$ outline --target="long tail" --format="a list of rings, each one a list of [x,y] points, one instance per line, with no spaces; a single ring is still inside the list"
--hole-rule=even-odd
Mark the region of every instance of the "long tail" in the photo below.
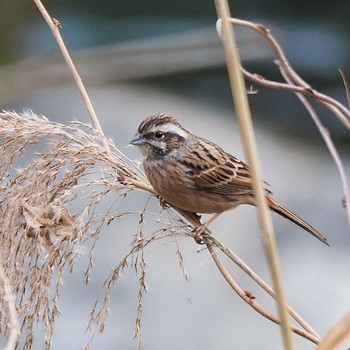
[[[269,196],[267,196],[268,202],[270,209],[282,216],[288,219],[308,232],[321,241],[327,245],[329,245],[326,238],[319,232],[309,224],[298,216],[286,208],[279,204],[279,203]]]

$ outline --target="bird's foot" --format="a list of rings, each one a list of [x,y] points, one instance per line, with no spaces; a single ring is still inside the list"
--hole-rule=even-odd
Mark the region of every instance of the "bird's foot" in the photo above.
[[[194,233],[194,238],[197,244],[199,244],[203,245],[205,242],[202,236],[203,233],[207,230],[208,226],[205,222],[204,224],[201,225],[195,228],[194,228],[192,232]]]
[[[160,204],[162,207],[164,209],[168,207],[168,203],[166,202],[164,198],[163,198],[159,195],[157,195],[157,197],[159,200]]]

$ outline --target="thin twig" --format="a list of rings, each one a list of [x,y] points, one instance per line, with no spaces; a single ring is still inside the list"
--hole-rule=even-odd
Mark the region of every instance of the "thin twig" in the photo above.
[[[300,77],[291,66],[282,49],[275,38],[271,34],[269,29],[262,25],[235,18],[229,18],[230,22],[236,25],[239,25],[253,30],[260,34],[265,39],[269,42],[273,49],[280,64],[283,69],[295,84],[293,85],[269,80],[257,74],[251,73],[242,67],[245,77],[255,83],[265,87],[287,91],[301,93],[318,101],[323,104],[334,113],[345,126],[350,130],[350,111],[345,106],[335,99],[319,92],[313,88]]]
[[[84,101],[91,119],[92,123],[97,131],[103,136],[102,141],[104,146],[106,150],[109,150],[109,146],[107,141],[105,138],[104,133],[87,92],[80,76],[75,66],[65,45],[60,33],[61,24],[55,19],[51,17],[45,8],[40,0],[33,0],[42,15],[50,28],[59,47],[69,69],[80,93]]]
[[[347,100],[348,106],[349,108],[350,102],[350,96],[349,85],[345,74],[342,69],[338,69],[339,74],[340,73],[344,86]]]
[[[213,236],[211,231],[207,229],[203,236],[204,241],[208,249],[211,253],[218,249],[232,261],[255,282],[272,297],[275,299],[276,297],[274,292],[262,278],[257,274],[241,259],[230,249]],[[287,305],[288,312],[300,326],[304,328],[304,331],[297,332],[299,335],[316,343],[322,338],[319,335],[297,312]],[[187,219],[190,223],[196,227],[200,226],[201,224],[198,216],[193,213],[178,210],[179,213]],[[228,282],[234,279],[229,274],[227,270],[221,267],[222,263],[218,260],[215,260],[212,255],[214,261],[217,265],[218,268]],[[259,313],[268,319],[271,317],[271,313],[259,305]],[[247,296],[246,292],[242,293],[242,289],[238,287],[240,289],[233,288],[235,292],[239,295]],[[278,319],[275,318],[273,322],[280,324]],[[249,302],[248,305],[254,308],[255,305]],[[248,295],[250,301],[252,300]],[[246,301],[249,299],[243,299]]]
[[[203,238],[210,252],[209,246],[220,250],[224,254],[232,261],[255,282],[272,297],[275,299],[276,297],[275,293],[261,277],[257,274],[241,259],[230,249],[213,236],[211,231],[208,228],[203,235]],[[297,322],[305,329],[305,332],[297,333],[300,335],[315,342],[320,340],[319,334],[294,310],[288,305],[287,306],[288,312],[294,319]],[[193,225],[197,227],[201,225],[201,223],[198,216],[193,213],[180,210],[176,210],[184,217]],[[260,314],[269,319],[270,313],[262,308],[260,308]],[[253,306],[250,302],[249,306]],[[227,269],[225,274],[228,274]],[[215,264],[217,262],[214,260]],[[232,277],[227,277],[233,279]],[[219,269],[221,268],[217,266]]]
[[[222,252],[232,261],[243,271],[255,282],[272,297],[274,298],[276,297],[274,292],[268,284],[256,273],[241,259],[229,248],[221,243],[218,239],[211,235],[210,236],[209,241],[211,246],[213,245],[218,248]],[[295,321],[299,323],[301,327],[305,328],[305,331],[309,333],[311,337],[320,339],[319,335],[297,312],[288,305],[287,306],[288,312]]]
[[[329,132],[323,125],[315,110],[314,109],[303,94],[297,92],[296,94],[300,101],[301,101],[312,118],[322,137],[329,151],[338,170],[340,177],[343,189],[344,196],[342,202],[347,214],[348,223],[350,228],[350,197],[349,186],[345,170],[339,154],[330,136]],[[280,67],[281,74],[287,83],[292,85],[293,81],[289,77],[282,67]]]
[[[248,304],[256,311],[260,314],[276,324],[281,325],[280,320],[268,312],[264,308],[259,305],[255,299],[253,299],[251,295],[239,287],[239,286],[231,276],[226,269],[216,253],[212,245],[208,242],[207,246],[210,253],[216,265],[223,276],[228,283],[237,294]],[[320,338],[308,332],[294,326],[290,324],[290,330],[295,333],[311,341],[316,344],[319,344]]]

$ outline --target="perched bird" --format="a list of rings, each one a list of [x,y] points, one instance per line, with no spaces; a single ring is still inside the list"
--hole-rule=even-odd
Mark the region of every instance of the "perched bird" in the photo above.
[[[171,205],[180,209],[196,213],[215,213],[212,217],[195,231],[197,239],[214,219],[222,213],[241,204],[256,205],[252,187],[252,181],[249,167],[245,163],[226,152],[219,146],[212,142],[193,134],[181,126],[177,120],[167,114],[157,113],[144,120],[140,125],[137,133],[130,143],[140,147],[144,157],[143,165],[146,174],[155,192]],[[326,238],[309,224],[273,199],[270,192],[266,189],[267,202],[270,209],[298,225],[324,243],[328,245]]]

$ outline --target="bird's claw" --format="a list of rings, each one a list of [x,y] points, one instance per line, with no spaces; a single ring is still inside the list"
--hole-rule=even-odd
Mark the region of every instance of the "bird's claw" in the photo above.
[[[168,203],[166,202],[164,198],[159,195],[157,195],[158,200],[159,198],[160,205],[161,205],[163,209],[168,207]]]
[[[203,245],[205,242],[202,236],[202,233],[207,229],[206,225],[203,224],[193,229],[194,239],[195,240],[197,244],[199,244]]]

